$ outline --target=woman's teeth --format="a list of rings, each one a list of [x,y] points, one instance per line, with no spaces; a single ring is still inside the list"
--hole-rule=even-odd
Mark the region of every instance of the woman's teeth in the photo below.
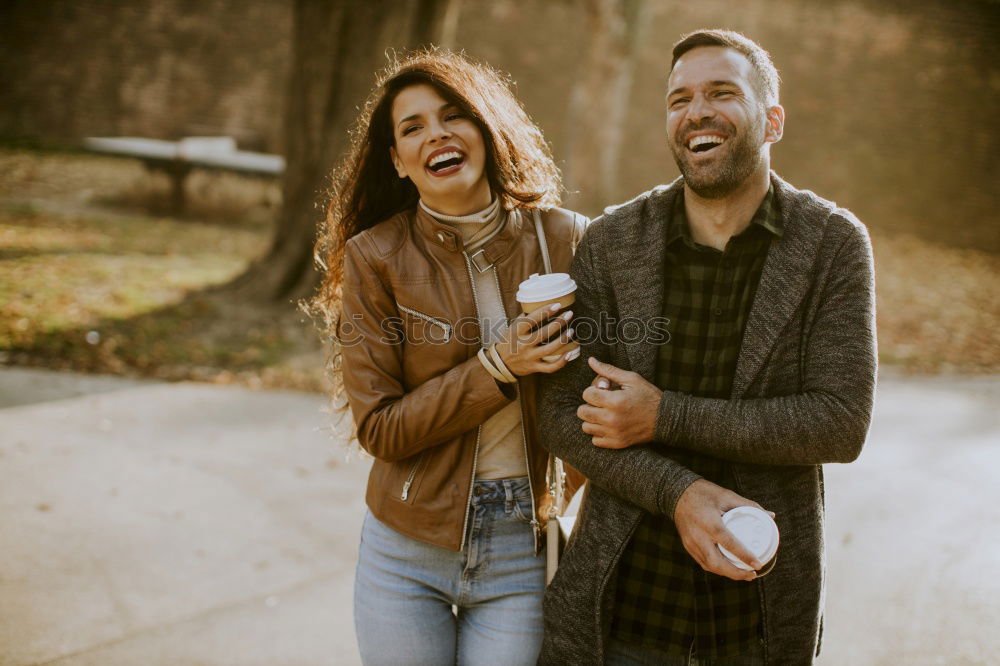
[[[462,160],[462,154],[456,151],[450,151],[436,156],[429,160],[428,165],[430,169],[435,170],[444,165],[443,163],[454,160]]]

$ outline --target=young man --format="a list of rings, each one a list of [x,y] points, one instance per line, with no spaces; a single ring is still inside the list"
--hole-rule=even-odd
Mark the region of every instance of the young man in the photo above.
[[[545,601],[546,636],[540,664],[810,664],[819,648],[823,589],[823,463],[853,461],[859,454],[869,427],[876,373],[872,255],[866,229],[849,211],[789,184],[770,171],[770,146],[783,136],[784,111],[778,103],[778,76],[766,50],[736,32],[707,30],[689,34],[675,45],[666,101],[668,140],[683,177],[609,210],[589,227],[571,269],[578,286],[574,326],[589,364],[574,364],[543,381],[539,417],[542,442],[591,479],[581,516]],[[721,516],[741,504],[773,511],[782,540],[771,571],[739,570],[717,548],[721,544],[758,570],[762,567],[724,527]]]

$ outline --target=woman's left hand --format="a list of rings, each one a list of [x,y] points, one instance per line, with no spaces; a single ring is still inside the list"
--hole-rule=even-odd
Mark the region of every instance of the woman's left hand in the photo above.
[[[507,368],[516,376],[523,376],[539,372],[552,373],[562,368],[571,360],[578,356],[580,352],[578,348],[562,354],[555,361],[546,361],[543,357],[555,355],[559,349],[571,341],[574,331],[569,326],[573,312],[568,311],[546,323],[559,309],[559,304],[545,308],[540,308],[528,314],[520,316],[513,321],[496,344],[496,349]]]

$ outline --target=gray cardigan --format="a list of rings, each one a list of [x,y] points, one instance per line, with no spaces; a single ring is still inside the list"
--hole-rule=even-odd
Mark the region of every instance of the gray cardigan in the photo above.
[[[737,492],[776,513],[782,541],[774,571],[759,580],[767,664],[809,664],[820,647],[824,582],[823,463],[852,461],[859,455],[869,427],[876,375],[873,262],[870,242],[864,226],[848,211],[807,191],[798,190],[771,173],[782,216],[785,235],[772,241],[745,331],[730,399],[706,399],[668,391],[661,402],[654,442],[621,450],[598,449],[582,431],[575,411],[594,375],[584,360],[590,355],[655,381],[656,347],[641,340],[582,339],[583,357],[555,375],[542,376],[538,419],[542,443],[591,479],[581,515],[545,599],[545,637],[540,664],[601,664],[609,630],[615,567],[643,511],[672,516],[680,495],[698,476],[667,457],[674,446],[732,461]],[[609,210],[589,227],[573,261],[572,274],[578,284],[575,318],[649,321],[660,315],[664,283],[664,225],[682,183],[678,180]],[[577,326],[581,339],[590,332]]]

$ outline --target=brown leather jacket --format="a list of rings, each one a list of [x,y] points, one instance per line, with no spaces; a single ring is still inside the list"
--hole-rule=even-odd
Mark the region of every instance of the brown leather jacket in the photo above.
[[[365,498],[373,516],[404,535],[456,551],[463,548],[477,457],[480,425],[516,397],[513,385],[499,385],[478,361],[479,329],[472,271],[495,264],[508,320],[520,312],[515,296],[519,283],[533,273],[545,273],[531,211],[514,212],[503,229],[471,260],[466,258],[458,232],[417,208],[400,214],[349,239],[345,253],[342,312],[338,331],[342,346],[343,379],[361,445],[375,457]],[[538,513],[546,493],[547,452],[537,442],[535,415],[537,375],[520,378],[517,386],[522,398],[522,426],[535,510],[534,528],[537,550],[539,530]],[[541,213],[553,272],[567,272],[588,219],[558,207]]]

